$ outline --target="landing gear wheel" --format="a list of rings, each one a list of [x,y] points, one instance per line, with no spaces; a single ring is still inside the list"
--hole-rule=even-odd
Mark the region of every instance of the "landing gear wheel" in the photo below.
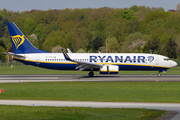
[[[160,71],[158,74],[158,77],[161,77]]]
[[[93,72],[89,72],[88,76],[89,74],[89,77],[93,77],[94,75],[94,73]]]

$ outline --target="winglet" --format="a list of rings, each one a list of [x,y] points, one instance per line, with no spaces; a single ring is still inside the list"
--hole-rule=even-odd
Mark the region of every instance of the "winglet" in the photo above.
[[[68,47],[67,49],[68,53],[72,53],[70,49]]]
[[[65,51],[63,50],[65,49],[61,49],[64,56],[66,60],[72,61]]]

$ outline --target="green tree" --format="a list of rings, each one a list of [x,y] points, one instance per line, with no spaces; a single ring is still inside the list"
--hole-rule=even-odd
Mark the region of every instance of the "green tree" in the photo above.
[[[75,21],[83,18],[83,20],[86,16],[86,14],[83,10],[83,9],[74,8],[76,9],[72,10],[71,9],[71,13],[70,11],[67,17],[68,20]]]
[[[147,14],[152,11],[147,7],[145,6],[139,6],[139,11],[135,12],[134,11],[134,15],[139,19],[137,20],[143,20],[144,23],[144,19],[145,19]]]
[[[133,10],[135,12],[139,11],[139,7],[135,5],[134,5],[130,7],[130,10]]]
[[[6,51],[4,49],[1,45],[0,47],[0,60],[5,60],[5,56],[4,52]]]
[[[32,33],[34,29],[35,30],[36,27],[34,19],[31,18],[27,18],[24,23],[24,27],[27,35],[33,34]]]
[[[104,31],[105,29],[105,20],[100,19],[100,21],[99,19],[96,23],[95,21],[94,27],[96,32],[97,37],[99,35],[103,37],[105,37],[106,36]]]
[[[135,17],[133,17],[133,18],[126,22],[126,30],[128,34],[132,34],[138,31],[139,24],[139,20]]]
[[[111,53],[118,53],[119,49],[119,45],[118,40],[114,37],[110,38],[107,38],[106,41],[107,47],[107,51]]]
[[[153,53],[160,53],[162,47],[160,43],[162,35],[164,34],[164,32],[162,28],[159,28],[154,31],[152,33],[146,47],[149,49],[147,50],[143,49],[145,50],[143,51],[148,51],[150,49],[151,49]]]
[[[3,33],[4,29],[3,24],[0,20],[0,37],[3,37]]]
[[[161,12],[165,12],[164,8],[163,7],[159,7],[156,11]]]
[[[25,33],[26,31],[25,30],[24,23],[26,19],[24,18],[26,17],[20,17],[22,16],[18,17],[15,21],[15,23],[22,32]]]
[[[149,40],[150,36],[148,35],[143,35],[142,33],[136,32],[132,34],[129,34],[125,39],[125,41],[123,45],[123,52],[134,52],[134,51],[138,45],[141,45],[143,47],[145,43]]]
[[[0,40],[0,60],[4,60],[5,58],[5,54],[4,54],[6,46],[5,45],[4,41],[1,39]]]
[[[92,9],[92,12],[89,14],[87,15],[91,15],[89,17],[93,19],[95,21],[97,21],[101,19],[105,19],[111,11],[112,10],[107,7],[102,7],[104,8]]]
[[[146,33],[151,34],[151,32],[164,25],[165,21],[164,23],[164,20],[158,19],[159,20],[150,21],[147,25]]]
[[[81,48],[81,49],[78,50],[77,53],[86,53],[86,51],[85,50]]]
[[[76,37],[75,33],[69,32],[71,33],[67,33],[65,41],[68,48],[71,48],[69,49],[73,52],[77,49],[76,46],[77,48],[76,43]]]
[[[123,19],[121,18],[113,18],[115,19],[106,20],[111,23],[107,23],[108,27],[106,29],[108,30],[104,30],[108,32],[107,33],[106,38],[111,37],[111,36],[116,37],[116,38],[120,44],[121,43],[124,42],[125,38],[124,30],[125,26],[125,23]]]
[[[0,40],[0,46],[2,46],[5,50],[6,46],[3,40]]]
[[[60,14],[57,21],[56,20],[56,24],[59,26],[59,30],[63,30],[63,25],[67,20],[67,16],[69,15],[65,13],[61,13],[63,14]]]
[[[53,20],[54,22],[58,19],[58,15],[57,12],[59,11],[54,11],[50,9],[47,11],[42,11],[40,10],[35,12],[33,16],[33,20],[34,19],[36,24],[45,24],[43,25],[47,24],[50,24]]]
[[[71,31],[71,28],[72,30],[74,26],[74,22],[72,21],[66,21],[62,26],[62,30],[66,32],[64,33],[69,33],[67,32]]]
[[[163,33],[163,34],[160,40],[161,45],[166,45],[168,40],[169,40],[170,37],[169,37],[167,33]]]
[[[57,23],[56,25],[53,21],[52,23],[48,24],[45,26],[44,25],[44,29],[42,31],[42,35],[43,37],[47,37],[52,31],[57,31],[58,29]]]
[[[58,45],[62,46],[63,48],[67,48],[67,46],[65,40],[65,32],[63,31],[54,31],[50,33],[43,44],[43,49],[47,51],[51,51],[53,47],[57,46]]]
[[[120,9],[120,14],[123,19],[128,20],[129,20],[135,17],[133,11],[129,9],[125,9],[125,11],[123,8],[121,11]]]
[[[0,14],[0,22],[1,20],[2,22],[3,18]]]
[[[165,48],[166,53],[168,57],[176,59],[174,58],[177,58],[177,51],[176,53],[177,44],[174,39],[170,37],[170,39],[169,39]]]
[[[92,41],[91,45],[93,46],[91,47],[93,52],[97,52],[97,51],[99,48],[100,47],[104,46],[104,42],[105,42],[103,38],[100,36],[96,36],[98,37],[95,37]]]
[[[42,37],[43,31],[45,27],[43,24],[39,24],[33,32],[37,37],[39,39]]]
[[[150,12],[146,15],[146,17],[144,21],[144,28],[142,29],[146,29],[148,23],[152,21],[158,20],[159,19],[164,20],[171,14],[167,12],[162,11],[164,12],[158,11],[152,11]]]
[[[138,45],[135,50],[136,53],[143,53],[143,48],[139,45]]]
[[[166,30],[171,29],[171,32],[173,28],[177,34],[178,33],[180,32],[180,21],[179,23],[180,17],[180,13],[176,12],[174,13],[171,14],[173,15],[168,16],[165,20],[166,23],[165,23],[164,27]]]

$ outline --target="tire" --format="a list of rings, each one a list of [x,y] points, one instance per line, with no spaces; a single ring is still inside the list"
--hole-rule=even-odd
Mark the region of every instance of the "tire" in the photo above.
[[[94,73],[93,72],[89,72],[88,76],[89,74],[89,77],[93,77],[94,75]]]

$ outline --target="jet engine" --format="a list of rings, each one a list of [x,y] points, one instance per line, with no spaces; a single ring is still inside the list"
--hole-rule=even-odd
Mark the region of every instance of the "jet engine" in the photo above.
[[[119,70],[119,66],[113,65],[106,65],[100,68],[100,74],[118,74]]]

